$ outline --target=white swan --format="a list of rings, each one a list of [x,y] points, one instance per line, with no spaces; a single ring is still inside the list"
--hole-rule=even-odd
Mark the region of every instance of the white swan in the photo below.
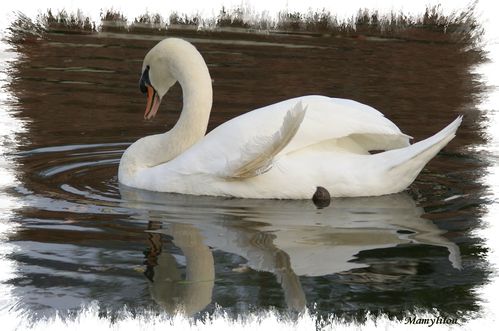
[[[123,154],[118,171],[119,183],[144,190],[200,195],[229,196],[247,198],[303,199],[312,197],[318,186],[326,188],[333,197],[375,196],[399,192],[411,184],[427,162],[439,152],[454,136],[461,122],[461,116],[441,131],[429,138],[411,145],[408,136],[402,133],[397,126],[372,107],[350,100],[316,96],[305,96],[287,100],[248,112],[219,126],[205,136],[212,103],[212,86],[208,69],[200,53],[189,42],[175,38],[169,38],[160,42],[148,52],[143,62],[140,88],[148,96],[145,118],[149,119],[155,116],[162,98],[177,80],[181,84],[183,93],[183,109],[177,124],[168,132],[144,137],[132,144]],[[370,150],[386,150],[382,153],[370,154]]]

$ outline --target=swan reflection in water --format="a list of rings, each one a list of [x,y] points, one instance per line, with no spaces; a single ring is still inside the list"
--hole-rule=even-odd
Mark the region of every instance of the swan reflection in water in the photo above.
[[[303,310],[306,305],[306,297],[298,276],[319,276],[339,273],[370,266],[355,261],[356,255],[363,251],[393,247],[402,244],[423,244],[447,248],[449,261],[455,269],[461,269],[461,258],[458,246],[443,235],[446,231],[440,229],[431,221],[420,217],[425,212],[406,192],[376,197],[334,199],[328,208],[319,209],[309,200],[276,200],[230,199],[218,197],[205,197],[144,191],[121,186],[120,191],[127,207],[137,209],[141,215],[136,216],[149,221],[148,227],[150,248],[147,253],[147,269],[145,273],[150,281],[150,292],[153,300],[169,312],[175,312],[180,308],[189,316],[202,310],[211,302],[215,278],[215,269],[212,251],[219,250],[240,256],[247,260],[246,268],[274,273],[283,290],[287,306],[293,310]],[[184,280],[177,266],[177,260],[172,253],[161,248],[163,244],[162,235],[171,238],[174,245],[181,250],[185,259],[186,275]],[[383,270],[385,274],[416,274],[417,267],[394,265],[391,270]]]

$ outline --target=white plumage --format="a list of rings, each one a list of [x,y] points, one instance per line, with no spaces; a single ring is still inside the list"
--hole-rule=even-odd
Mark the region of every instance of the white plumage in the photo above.
[[[212,100],[211,80],[205,63],[198,51],[189,43],[180,39],[171,38],[161,41],[144,58],[143,71],[147,73],[151,88],[162,98],[177,79],[183,88],[184,106],[178,122],[173,129],[166,133],[142,138],[128,148],[120,161],[119,180],[122,184],[147,190],[202,195],[229,196],[248,198],[304,199],[312,197],[317,186],[325,187],[332,196],[371,196],[400,192],[412,183],[425,164],[441,150],[454,136],[461,122],[461,116],[434,136],[413,145],[409,144],[409,136],[401,132],[397,126],[372,107],[350,100],[316,96],[305,96],[287,100],[251,111],[224,123],[205,136]],[[370,150],[387,150],[383,153],[369,154]],[[158,107],[151,101],[151,109]]]

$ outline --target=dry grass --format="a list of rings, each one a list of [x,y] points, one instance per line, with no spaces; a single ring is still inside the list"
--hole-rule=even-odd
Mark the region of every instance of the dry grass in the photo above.
[[[45,30],[49,30],[54,32],[75,33],[90,33],[96,31],[95,22],[91,22],[89,18],[84,16],[79,9],[76,14],[72,13],[68,14],[65,10],[59,11],[55,16],[50,8],[45,15],[39,15],[38,19],[39,23],[43,26]]]
[[[444,15],[440,6],[427,7],[422,15],[409,16],[401,12],[381,15],[376,10],[361,9],[349,19],[339,19],[335,14],[325,10],[305,13],[295,12],[280,12],[275,20],[264,13],[253,13],[249,9],[237,8],[229,10],[223,6],[216,17],[203,19],[198,14],[190,15],[173,12],[168,15],[168,20],[158,13],[146,13],[135,18],[130,23],[121,12],[111,9],[101,12],[101,20],[98,24],[83,16],[79,10],[76,14],[69,14],[65,11],[61,11],[54,15],[50,9],[33,22],[21,13],[9,30],[14,34],[25,35],[31,31],[35,34],[46,32],[93,33],[100,31],[146,33],[164,33],[168,30],[190,30],[196,32],[264,32],[270,34],[280,33],[311,34],[320,36],[351,37],[361,38],[368,37],[375,37],[464,43],[468,45],[476,45],[483,34],[483,30],[475,17],[475,4],[465,11]],[[25,37],[18,36],[10,39],[21,40]]]

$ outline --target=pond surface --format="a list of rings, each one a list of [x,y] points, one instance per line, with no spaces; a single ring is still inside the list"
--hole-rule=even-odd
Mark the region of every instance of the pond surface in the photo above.
[[[213,79],[214,103],[209,129],[251,109],[300,95],[317,94],[354,99],[377,108],[417,141],[435,133],[463,113],[465,119],[455,139],[427,166],[407,191],[382,197],[333,199],[329,207],[319,208],[309,201],[249,200],[153,193],[121,187],[117,180],[117,166],[124,149],[139,137],[168,130],[174,125],[182,105],[181,88],[177,85],[170,91],[154,121],[143,121],[145,99],[137,87],[143,56],[163,36],[103,32],[87,35],[51,33],[16,44],[2,44],[2,120],[9,129],[3,145],[6,171],[15,179],[1,187],[3,200],[12,204],[8,218],[16,227],[5,240],[14,250],[7,256],[17,270],[5,283],[10,284],[15,307],[37,316],[53,315],[56,310],[73,311],[97,299],[103,311],[117,311],[125,305],[130,309],[172,312],[182,306],[189,315],[213,311],[217,305],[234,314],[272,308],[285,312],[310,308],[324,315],[333,313],[349,318],[361,317],[366,311],[383,312],[399,317],[417,308],[438,309],[441,315],[461,317],[478,311],[480,302],[474,290],[488,280],[484,243],[471,233],[481,225],[481,218],[490,200],[483,176],[490,161],[474,148],[484,143],[486,122],[477,107],[483,87],[472,70],[478,63],[478,55],[455,43],[361,38],[338,38],[329,36],[172,32],[168,33],[192,41],[206,59]]]

